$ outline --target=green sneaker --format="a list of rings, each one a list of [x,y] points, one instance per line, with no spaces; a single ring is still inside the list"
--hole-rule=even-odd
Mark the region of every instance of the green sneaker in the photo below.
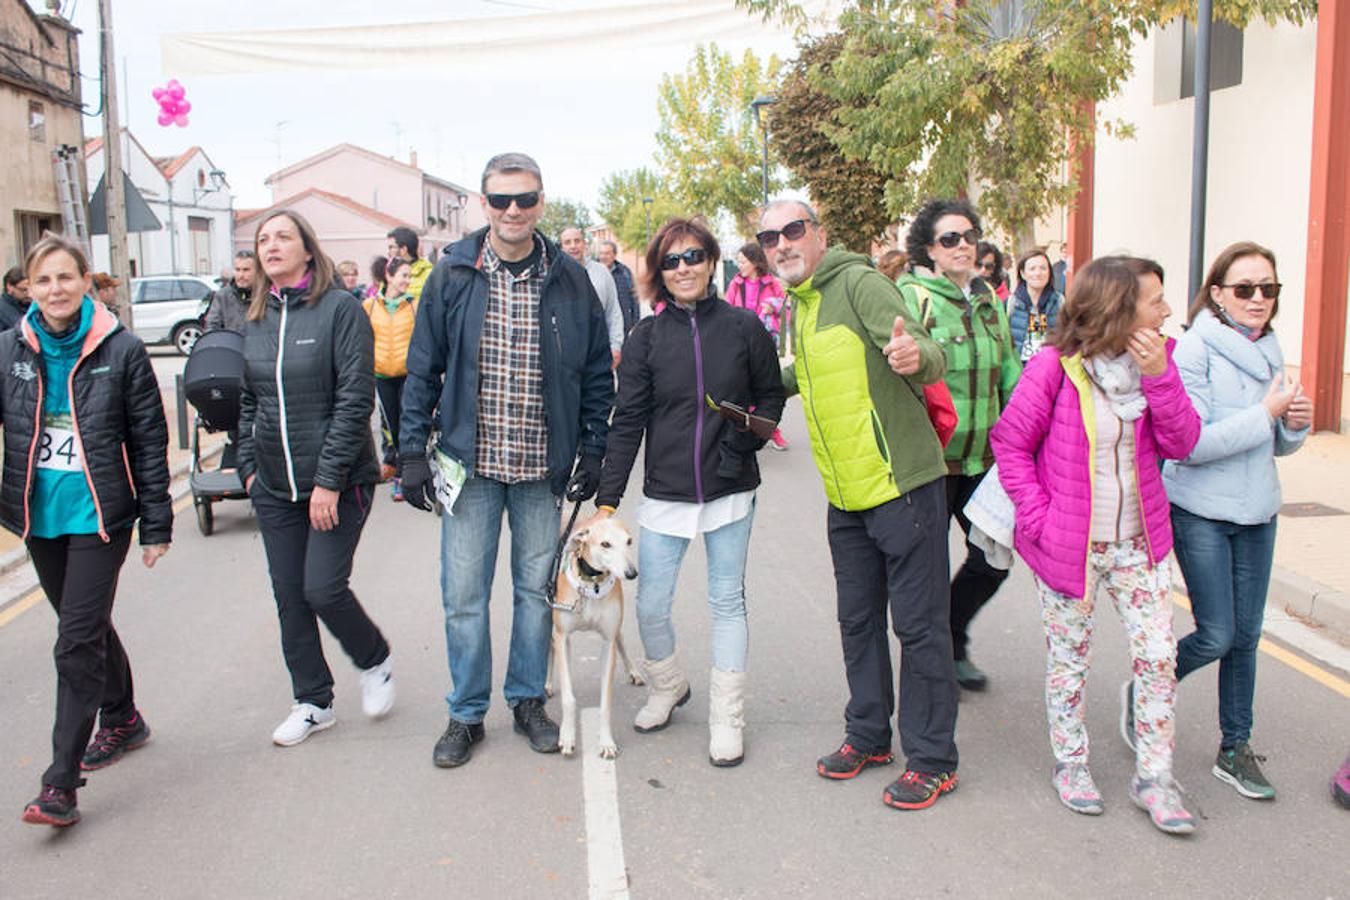
[[[1261,800],[1273,800],[1276,794],[1275,790],[1265,777],[1258,764],[1266,759],[1252,751],[1248,744],[1244,742],[1229,749],[1221,749],[1217,756],[1212,772],[1215,777],[1231,785],[1242,795],[1249,798]]]

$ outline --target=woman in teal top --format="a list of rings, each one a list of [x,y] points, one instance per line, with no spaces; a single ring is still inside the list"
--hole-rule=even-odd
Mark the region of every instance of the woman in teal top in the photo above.
[[[0,523],[24,538],[42,587],[58,616],[56,648],[57,700],[52,763],[43,774],[41,794],[25,807],[22,817],[28,823],[67,826],[79,821],[75,790],[85,784],[80,773],[109,766],[148,740],[151,733],[135,704],[130,666],[110,618],[119,571],[129,550],[133,526],[138,523],[143,563],[150,568],[168,550],[172,523],[167,462],[167,427],[156,380],[142,342],[121,326],[106,307],[90,298],[90,273],[81,249],[59,238],[49,236],[31,249],[26,262],[34,302],[16,327],[0,335],[0,420],[3,424],[4,476],[0,494]],[[102,726],[90,742],[96,720]]]

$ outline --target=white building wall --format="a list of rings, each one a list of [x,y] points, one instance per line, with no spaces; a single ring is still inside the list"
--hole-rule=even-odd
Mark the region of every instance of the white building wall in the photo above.
[[[128,234],[128,255],[138,275],[163,274],[192,274],[215,275],[232,262],[232,193],[228,185],[223,191],[194,195],[198,169],[206,171],[208,188],[211,162],[199,152],[175,174],[170,205],[170,187],[163,173],[137,143],[123,135],[123,164],[131,179],[163,226],[161,230]],[[210,272],[194,272],[189,216],[201,216],[210,220]],[[107,271],[110,267],[107,235],[94,235],[92,265],[96,271]],[[105,156],[101,148],[86,158],[86,170],[91,193],[104,172]]]
[[[1227,244],[1250,239],[1271,248],[1279,259],[1279,280],[1285,285],[1276,326],[1287,361],[1296,366],[1301,357],[1311,145],[1316,26],[1251,24],[1245,31],[1242,84],[1212,93],[1205,255],[1207,264]],[[1135,139],[1120,140],[1098,133],[1094,221],[1094,255],[1125,251],[1158,259],[1167,272],[1167,295],[1175,313],[1168,329],[1178,332],[1190,299],[1185,296],[1188,270],[1193,98],[1154,104],[1156,34],[1136,44],[1134,75],[1119,95],[1099,108],[1099,120],[1122,119],[1135,125]]]

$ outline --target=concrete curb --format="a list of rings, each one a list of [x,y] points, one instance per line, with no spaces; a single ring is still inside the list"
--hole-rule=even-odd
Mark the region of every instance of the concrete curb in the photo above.
[[[28,553],[26,547],[20,546],[0,556],[0,578],[14,582],[4,586],[4,596],[0,596],[0,613],[21,599],[39,586],[35,575],[27,579],[15,580],[10,576],[16,576],[19,569],[28,564]],[[170,491],[172,503],[176,503],[191,492],[189,480],[185,477],[191,469],[192,461],[188,458],[173,466],[170,471],[171,481]],[[223,439],[205,449],[201,456],[203,460],[211,459],[222,451],[225,443]]]
[[[1325,629],[1329,637],[1350,645],[1350,596],[1290,570],[1275,566],[1272,571],[1266,606],[1268,615],[1272,611],[1291,615],[1315,627]],[[1174,557],[1172,557],[1173,587],[1180,594],[1190,596]]]

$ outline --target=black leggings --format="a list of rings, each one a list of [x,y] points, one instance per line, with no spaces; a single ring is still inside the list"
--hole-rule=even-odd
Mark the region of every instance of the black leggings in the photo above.
[[[80,763],[99,715],[105,728],[124,724],[135,717],[132,676],[126,654],[110,619],[119,573],[130,546],[131,529],[114,532],[106,543],[97,534],[28,539],[27,546],[42,588],[58,616],[58,630],[54,653],[57,676],[57,704],[52,740],[53,761],[42,777],[43,783],[70,790],[81,786]]]
[[[310,526],[308,500],[293,502],[272,496],[254,479],[250,493],[262,535],[279,616],[283,654],[292,679],[294,700],[326,708],[333,700],[333,678],[322,649],[318,623],[321,619],[360,670],[380,665],[389,654],[389,645],[348,586],[353,558],[372,499],[372,485],[353,486],[339,496],[337,526],[329,531],[317,531]]]
[[[406,377],[380,378],[375,378],[378,403],[382,425],[381,429],[383,462],[389,465],[398,465],[399,426],[401,415],[401,393]]]

